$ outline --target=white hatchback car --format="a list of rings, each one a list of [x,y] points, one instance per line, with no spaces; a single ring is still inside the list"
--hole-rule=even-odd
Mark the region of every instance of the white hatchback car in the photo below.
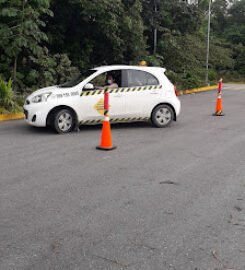
[[[116,65],[114,66],[105,66],[92,69],[80,74],[75,80],[59,85],[49,87],[38,90],[27,97],[24,106],[24,110],[26,121],[30,125],[39,127],[52,126],[57,133],[66,133],[71,131],[75,127],[81,125],[92,125],[102,123],[104,116],[104,86],[105,80],[108,74],[113,74],[118,87],[109,89],[110,97],[110,118],[112,123],[121,122],[151,121],[154,126],[159,127],[167,127],[173,120],[176,121],[179,114],[181,105],[179,99],[176,97],[173,84],[168,79],[164,73],[165,69],[158,67],[151,67]]]

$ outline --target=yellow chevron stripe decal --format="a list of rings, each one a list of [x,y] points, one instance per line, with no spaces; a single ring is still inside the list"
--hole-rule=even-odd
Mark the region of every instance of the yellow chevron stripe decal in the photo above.
[[[113,123],[124,122],[132,122],[143,121],[147,121],[151,118],[147,117],[133,117],[129,118],[112,118],[109,120]],[[85,124],[83,125],[89,124],[87,125],[94,124],[99,124],[103,122],[103,119],[98,119],[100,120],[84,120],[79,123],[81,124]]]
[[[147,86],[129,87],[124,87],[113,89],[109,89],[109,93],[116,93],[133,92],[138,91],[138,92],[142,91],[151,90],[162,89],[162,85],[149,85],[151,86]],[[91,91],[86,91],[82,92],[80,96],[88,96],[104,94],[104,90],[93,90]]]

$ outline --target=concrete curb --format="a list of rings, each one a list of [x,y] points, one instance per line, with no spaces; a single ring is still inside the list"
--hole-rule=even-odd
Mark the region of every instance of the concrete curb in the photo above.
[[[209,86],[198,88],[186,90],[182,90],[178,91],[177,89],[178,96],[190,94],[195,93],[204,92],[213,90],[217,89],[217,85],[213,85],[215,86]]]
[[[24,118],[24,114],[22,113],[13,113],[11,114],[0,114],[0,123],[1,121],[14,120],[22,119]]]
[[[245,84],[245,82],[226,82],[228,83],[224,83],[227,84]]]

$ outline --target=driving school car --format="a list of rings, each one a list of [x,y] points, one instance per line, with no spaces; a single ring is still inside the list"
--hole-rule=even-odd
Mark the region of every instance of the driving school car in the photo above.
[[[151,121],[155,127],[165,127],[170,125],[172,121],[176,121],[180,111],[181,105],[179,99],[176,97],[173,84],[168,79],[165,74],[165,68],[153,67],[131,66],[117,65],[115,66],[105,66],[92,69],[80,74],[75,80],[59,85],[49,87],[38,90],[33,93],[25,99],[24,110],[25,118],[27,123],[33,126],[42,127],[50,126],[58,133],[67,133],[73,130],[75,126],[84,125],[93,125],[101,123],[104,117],[104,93],[105,89],[104,84],[109,73],[115,78],[117,88],[109,88],[110,98],[110,117],[111,123],[124,122]]]

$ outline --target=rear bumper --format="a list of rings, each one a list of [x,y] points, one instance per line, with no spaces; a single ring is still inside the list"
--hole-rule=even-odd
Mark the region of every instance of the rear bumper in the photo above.
[[[176,119],[179,115],[181,110],[181,103],[179,99],[179,98],[176,97],[175,105],[174,108],[175,106]]]

